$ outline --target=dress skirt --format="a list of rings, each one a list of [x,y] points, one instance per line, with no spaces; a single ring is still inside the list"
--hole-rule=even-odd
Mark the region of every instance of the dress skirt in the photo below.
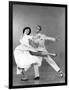
[[[15,49],[14,52],[15,61],[17,65],[17,67],[22,68],[24,68],[26,72],[29,68],[30,68],[31,64],[37,63],[39,67],[40,65],[41,67],[42,59],[41,57],[34,56],[29,53],[29,51],[26,51]]]

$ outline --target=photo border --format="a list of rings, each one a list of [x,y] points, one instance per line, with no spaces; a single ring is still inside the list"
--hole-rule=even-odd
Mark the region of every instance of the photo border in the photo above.
[[[35,87],[41,87],[54,86],[60,86],[67,85],[67,5],[65,4],[54,4],[44,3],[40,3],[26,2],[22,2],[18,1],[20,2],[16,1],[9,1],[9,89],[20,88],[27,88],[32,87],[30,88]],[[46,84],[32,85],[18,86],[13,86],[13,5],[26,5],[39,6],[44,6],[57,7],[64,7],[65,9],[65,82],[63,83],[56,83]]]

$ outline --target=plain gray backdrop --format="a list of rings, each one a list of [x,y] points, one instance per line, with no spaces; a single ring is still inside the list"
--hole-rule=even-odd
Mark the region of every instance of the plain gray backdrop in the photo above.
[[[55,52],[57,53],[57,57],[53,59],[55,60],[55,61],[63,71],[64,73],[65,71],[65,8],[61,7],[57,7],[43,6],[37,6],[21,5],[13,5],[13,50],[16,49],[14,48],[20,44],[19,41],[21,34],[22,36],[22,31],[24,27],[28,26],[31,27],[32,33],[34,33],[36,29],[36,25],[41,25],[42,27],[42,33],[46,34],[48,36],[57,38],[55,37],[59,37],[60,40],[56,42],[53,43],[48,41],[46,43],[47,48],[49,52]],[[46,66],[44,61],[42,65],[45,65],[46,68],[48,65]],[[14,62],[15,64],[15,61]]]

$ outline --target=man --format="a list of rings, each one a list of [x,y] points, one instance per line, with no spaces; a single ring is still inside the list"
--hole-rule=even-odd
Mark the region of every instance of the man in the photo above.
[[[37,49],[37,51],[38,51],[44,55],[44,54],[48,56],[40,57],[39,55],[40,60],[44,58],[46,61],[46,63],[47,61],[49,65],[50,63],[50,66],[60,75],[58,76],[62,78],[63,77],[63,73],[60,69],[59,67],[55,62],[50,56],[51,55],[56,56],[56,54],[48,53],[48,52],[45,46],[45,40],[49,40],[55,42],[57,40],[55,38],[46,36],[46,35],[39,33],[42,31],[42,27],[39,25],[37,26],[36,35],[35,34],[34,39],[35,43],[39,43],[39,45]],[[39,72],[39,68],[37,64],[32,65],[34,66],[35,77],[34,80],[39,80],[40,79]],[[32,51],[31,53],[33,53]],[[33,55],[35,55],[34,53]]]

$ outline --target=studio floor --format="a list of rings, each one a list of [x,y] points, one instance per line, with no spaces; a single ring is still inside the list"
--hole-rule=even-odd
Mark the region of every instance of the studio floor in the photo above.
[[[40,80],[33,80],[34,76],[34,71],[33,67],[30,68],[27,72],[27,73],[29,80],[27,81],[21,81],[21,79],[22,75],[17,75],[16,72],[16,66],[17,65],[13,66],[13,86],[23,86],[28,85],[32,85],[36,84],[34,85],[39,84],[47,84],[60,83],[64,83],[65,81],[65,72],[64,68],[62,68],[64,76],[63,78],[59,78],[59,76],[57,72],[47,63],[44,61],[43,60],[42,65],[39,69],[40,73]],[[63,66],[60,66],[60,68],[64,66],[63,65],[59,63],[57,63]]]

